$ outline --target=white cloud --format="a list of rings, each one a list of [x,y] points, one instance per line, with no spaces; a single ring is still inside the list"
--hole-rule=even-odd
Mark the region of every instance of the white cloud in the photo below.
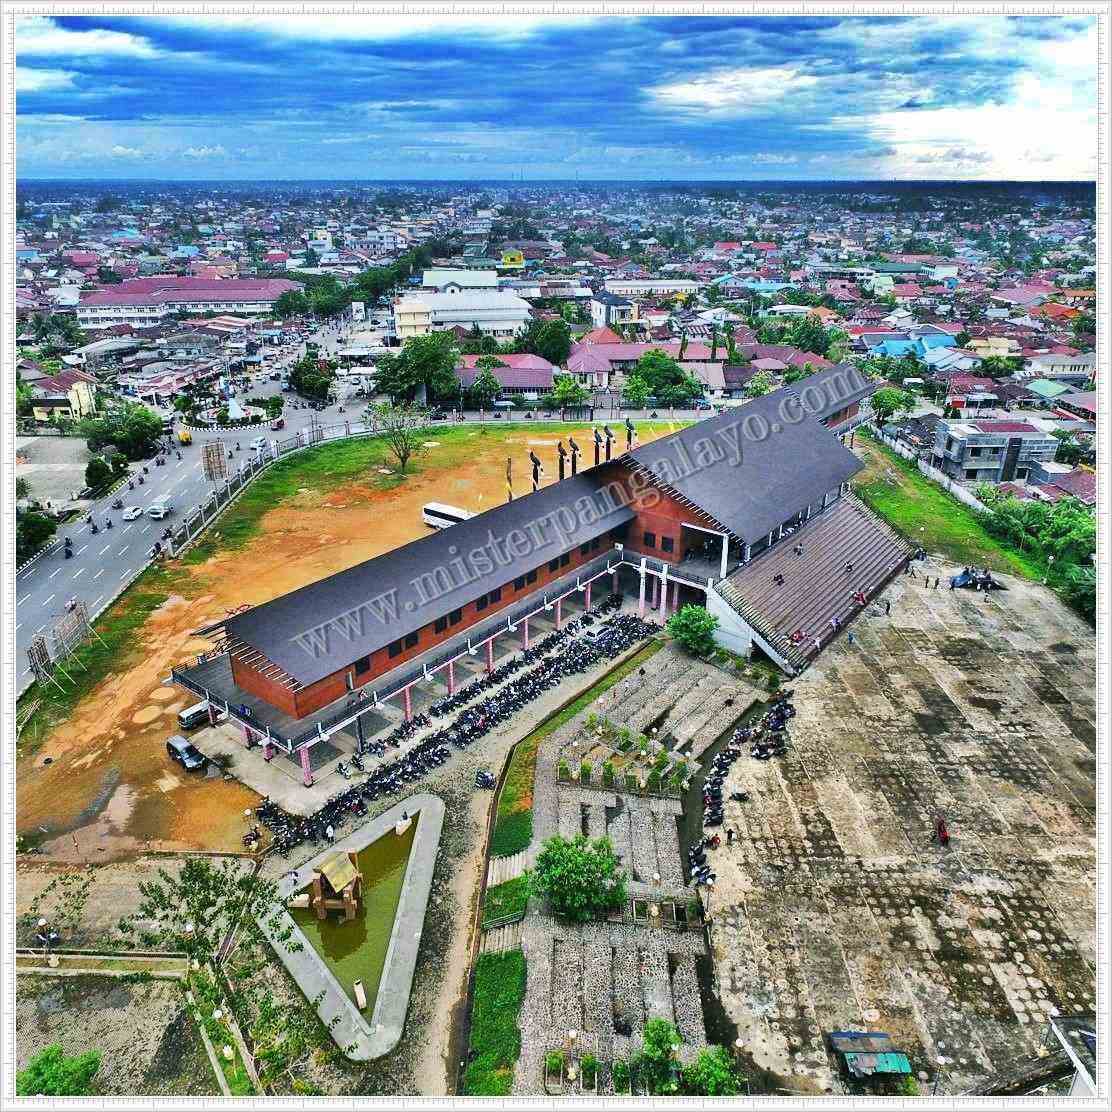
[[[52,91],[72,87],[76,74],[68,71],[53,69],[36,69],[16,66],[15,85],[17,93],[22,92],[31,92]]]
[[[102,29],[78,30],[58,25],[54,19],[41,16],[29,16],[16,19],[15,47],[17,56],[31,57],[56,56],[108,56],[155,57],[160,53],[147,39],[133,34]]]
[[[145,152],[140,149],[117,144],[110,149],[109,153],[113,158],[132,159],[144,157]]]
[[[189,147],[182,151],[183,157],[194,159],[223,158],[227,153],[226,149],[221,145],[217,144],[216,145],[194,146]]]
[[[732,117],[749,115],[754,110],[763,110],[818,83],[818,78],[801,73],[793,66],[780,67],[736,68],[722,69],[685,81],[678,81],[647,88],[646,93],[661,107]]]
[[[282,37],[319,41],[366,41],[387,40],[439,32],[463,32],[504,39],[525,37],[535,32],[558,26],[589,24],[597,18],[593,14],[553,13],[532,14],[495,12],[483,14],[426,5],[407,5],[406,14],[358,15],[243,15],[241,5],[231,6],[226,10],[219,5],[210,5],[211,14],[168,17],[167,22],[189,27],[213,30],[251,30]]]
[[[799,161],[798,156],[766,152],[759,152],[751,156],[754,163],[766,164],[793,164]]]

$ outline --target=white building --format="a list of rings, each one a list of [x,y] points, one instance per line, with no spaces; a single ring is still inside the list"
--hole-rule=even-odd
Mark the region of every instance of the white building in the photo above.
[[[625,296],[658,296],[674,294],[692,294],[698,290],[700,284],[690,279],[623,279],[615,278],[604,281],[604,287],[607,292]]]
[[[498,286],[498,273],[493,270],[478,270],[439,268],[432,268],[424,271],[422,279],[422,288],[444,293],[459,293],[466,290],[496,290]]]
[[[469,330],[476,327],[485,334],[503,338],[515,335],[530,319],[530,307],[526,301],[512,294],[494,290],[466,290],[454,293],[423,292],[400,297],[394,304],[394,323],[396,335],[401,339],[458,326]]]

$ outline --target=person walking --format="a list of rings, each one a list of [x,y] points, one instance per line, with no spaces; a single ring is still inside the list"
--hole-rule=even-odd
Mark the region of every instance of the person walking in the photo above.
[[[885,615],[890,617],[891,611],[891,600],[886,600],[885,605]]]

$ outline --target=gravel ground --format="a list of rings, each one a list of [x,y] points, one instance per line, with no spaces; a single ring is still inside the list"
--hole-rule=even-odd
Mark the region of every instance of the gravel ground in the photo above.
[[[103,1057],[95,1082],[101,1094],[130,1096],[219,1095],[220,1090],[196,1026],[185,1007],[179,983],[159,980],[131,981],[92,975],[65,977],[19,975],[16,998],[17,1064],[21,1070],[32,1056],[52,1043],[60,1043],[68,1056],[96,1049]]]

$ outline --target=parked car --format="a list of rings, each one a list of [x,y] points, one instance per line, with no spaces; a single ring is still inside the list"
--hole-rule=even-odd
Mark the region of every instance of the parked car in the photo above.
[[[141,507],[136,506],[132,506],[124,509],[122,516],[123,520],[130,522],[142,517],[143,511]]]
[[[174,735],[167,740],[166,747],[169,757],[180,764],[188,771],[191,771],[205,767],[206,759],[187,738],[182,735]]]

